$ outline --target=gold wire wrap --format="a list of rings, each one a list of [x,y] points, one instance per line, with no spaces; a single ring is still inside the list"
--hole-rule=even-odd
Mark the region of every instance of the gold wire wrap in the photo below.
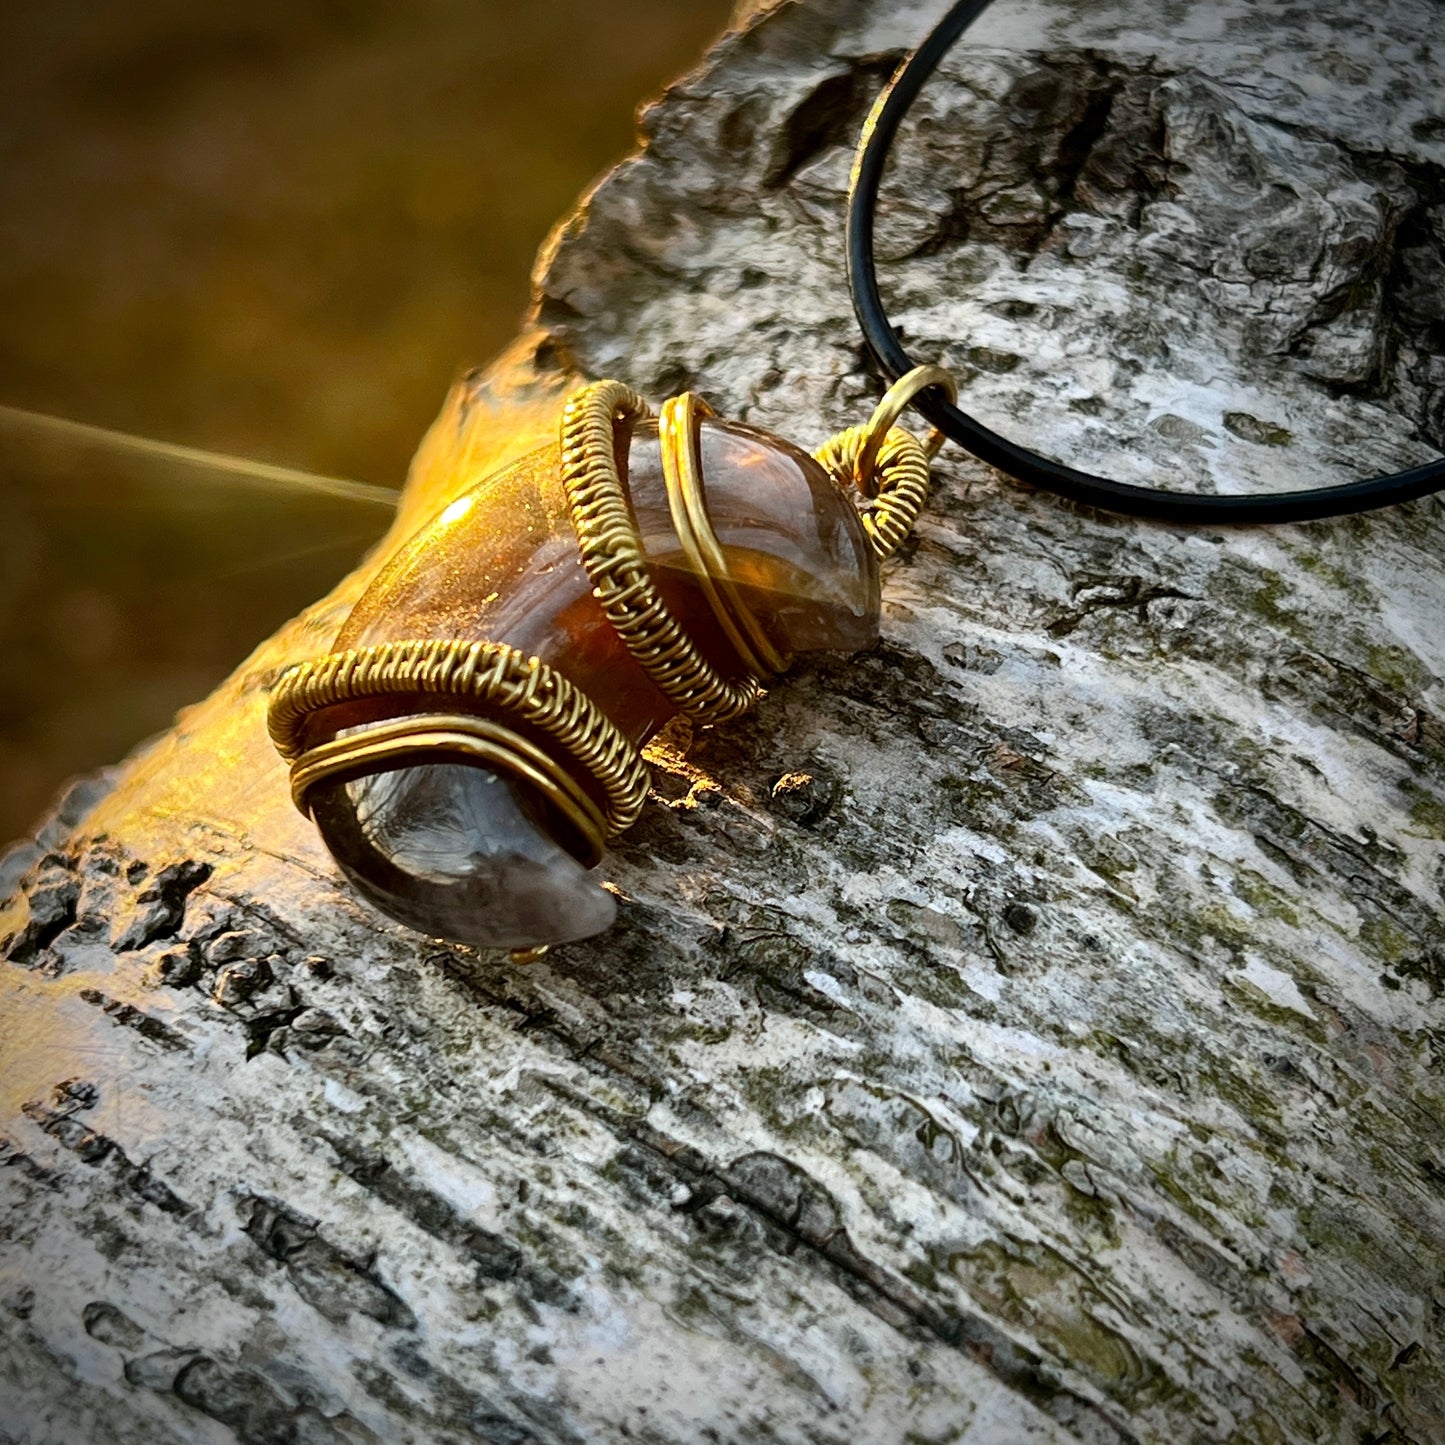
[[[668,501],[675,532],[702,591],[719,624],[747,670],[763,681],[784,672],[788,662],[768,638],[734,581],[707,513],[702,485],[698,419],[716,414],[698,395],[690,392],[666,400],[659,416],[659,434]]]
[[[734,682],[724,679],[701,654],[668,609],[652,578],[616,461],[616,421],[636,422],[650,415],[644,400],[629,387],[618,381],[598,381],[571,394],[565,403],[561,428],[562,475],[583,562],[607,618],[637,662],[680,711],[694,720],[711,723],[726,721],[750,709],[762,695],[758,681],[749,676]]]
[[[957,402],[957,384],[951,373],[939,366],[930,364],[913,367],[890,386],[863,427],[864,441],[854,465],[853,480],[862,494],[872,500],[878,493],[878,484],[881,480],[881,452],[888,435],[905,409],[920,392],[936,386],[942,388],[951,402]],[[931,432],[925,449],[927,459],[935,456],[946,437],[935,427]]]
[[[892,427],[877,449],[874,467],[876,500],[862,515],[863,524],[880,560],[890,557],[910,534],[926,502],[930,476],[929,459],[924,444],[902,428]],[[849,485],[857,473],[858,460],[869,440],[869,424],[846,429],[832,437],[815,453],[815,457],[841,485]]]
[[[331,778],[357,775],[434,762],[441,756],[491,765],[521,779],[552,803],[577,832],[585,850],[579,860],[588,868],[599,863],[606,843],[606,818],[576,782],[548,753],[512,730],[487,718],[459,714],[428,716],[425,721],[412,717],[369,727],[309,749],[296,761],[291,772],[292,799],[299,811],[309,816],[308,793],[312,787]]]
[[[269,702],[268,722],[271,738],[283,758],[294,765],[307,756],[301,741],[302,724],[311,713],[338,703],[382,696],[443,696],[494,709],[548,735],[596,783],[606,799],[606,835],[615,836],[637,820],[648,792],[648,773],[636,749],[586,694],[547,664],[503,643],[434,639],[389,642],[328,655],[292,666],[279,680]],[[558,790],[547,788],[545,794],[565,812],[569,810]],[[432,724],[413,718],[407,724],[418,733]]]
[[[649,776],[637,750],[589,697],[552,667],[503,643],[454,639],[393,641],[331,654],[295,665],[282,674],[269,700],[268,725],[273,742],[292,769],[292,799],[306,813],[309,789],[329,778],[415,765],[439,756],[486,762],[526,781],[571,824],[595,863],[605,842],[635,822],[646,800]],[[633,424],[651,415],[640,395],[619,381],[599,381],[571,393],[564,406],[561,425],[561,476],[584,566],[605,616],[636,661],[683,714],[706,723],[724,722],[750,709],[762,695],[761,682],[787,666],[733,580],[704,505],[698,421],[712,409],[690,392],[665,403],[659,429],[669,507],[680,544],[708,604],[747,672],[729,682],[705,659],[671,613],[653,580],[617,460],[617,422]],[[930,451],[892,422],[919,389],[953,382],[937,368],[918,368],[892,387],[868,423],[832,436],[815,455],[836,480],[877,499],[862,521],[878,557],[890,556],[910,532],[927,498]],[[464,711],[387,719],[307,749],[301,739],[308,716],[337,704],[378,697],[454,699]],[[515,730],[509,721],[540,732],[598,788],[606,804],[600,809],[558,757]]]

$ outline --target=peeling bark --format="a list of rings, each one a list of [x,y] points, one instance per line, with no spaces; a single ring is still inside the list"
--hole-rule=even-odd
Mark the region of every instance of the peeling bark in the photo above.
[[[148,751],[78,793],[2,867],[0,1081],[0,1441],[88,1441],[1445,1441],[1445,648],[1445,510],[1438,499],[1338,522],[1210,534],[1098,516],[1027,491],[946,449],[920,535],[886,580],[883,645],[780,685],[753,717],[717,733],[674,732],[656,753],[653,803],[607,865],[626,902],[613,932],[529,966],[404,935],[354,900],[291,803],[262,727],[267,688],[288,661],[325,648],[366,571],[294,623]],[[902,136],[881,227],[885,289],[913,347],[958,371],[971,407],[1041,449],[1130,479],[1209,489],[1316,484],[1419,462],[1445,442],[1445,132],[1429,45],[1443,12],[1429,0],[1326,13],[1259,5],[1036,4],[1006,7],[948,60]],[[399,531],[538,433],[575,373],[622,376],[656,398],[688,384],[731,414],[816,445],[877,395],[848,312],[839,238],[850,143],[878,85],[941,7],[809,0],[764,8],[644,115],[644,148],[594,189],[539,260],[534,325],[487,374],[464,380],[418,457]]]

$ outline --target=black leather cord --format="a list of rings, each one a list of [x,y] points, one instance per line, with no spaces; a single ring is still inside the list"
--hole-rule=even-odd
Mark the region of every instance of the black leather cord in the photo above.
[[[1176,493],[1101,478],[1041,456],[997,434],[947,400],[936,387],[920,393],[912,404],[947,437],[995,468],[1019,480],[1099,509],[1178,523],[1230,524],[1301,521],[1354,513],[1415,499],[1445,488],[1445,457],[1398,473],[1336,486],[1263,495],[1227,496]],[[886,87],[863,130],[856,155],[848,206],[846,241],[849,284],[855,311],[869,349],[882,369],[895,380],[918,364],[904,349],[887,316],[879,292],[874,253],[874,221],[881,178],[900,122],[944,55],[992,0],[961,0],[952,7]]]

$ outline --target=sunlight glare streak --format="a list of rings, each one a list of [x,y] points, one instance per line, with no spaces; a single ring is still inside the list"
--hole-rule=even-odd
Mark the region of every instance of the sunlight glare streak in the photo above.
[[[396,510],[399,494],[391,488],[350,480],[320,476],[295,469],[138,436],[61,417],[0,405],[0,430],[41,432],[109,449],[154,457],[231,475],[254,484],[288,491],[305,490]]]

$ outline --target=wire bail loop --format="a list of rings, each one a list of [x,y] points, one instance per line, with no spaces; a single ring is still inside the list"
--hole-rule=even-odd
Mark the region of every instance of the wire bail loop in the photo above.
[[[930,462],[946,437],[935,427],[925,444],[895,423],[916,395],[935,386],[943,389],[951,401],[957,401],[957,384],[951,373],[937,365],[919,365],[909,370],[887,390],[866,424],[845,429],[831,437],[813,454],[841,487],[853,487],[873,505],[863,508],[863,524],[879,560],[890,557],[910,534],[926,502],[930,478]]]
[[[878,496],[880,483],[879,459],[885,440],[904,410],[920,392],[936,386],[944,389],[951,403],[957,401],[957,383],[950,372],[937,364],[917,365],[900,377],[886,392],[863,429],[863,443],[854,462],[853,481],[863,496],[871,500]],[[926,457],[931,460],[935,456],[946,438],[943,432],[934,427],[925,446]]]

